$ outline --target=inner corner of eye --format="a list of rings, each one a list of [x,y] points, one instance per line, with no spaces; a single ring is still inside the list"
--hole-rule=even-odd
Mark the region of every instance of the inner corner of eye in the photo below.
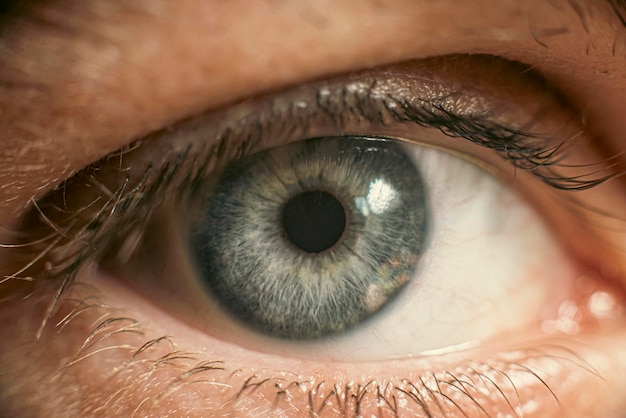
[[[156,294],[161,286],[168,289],[168,310],[187,312],[185,305],[212,305],[212,314],[191,319],[197,328],[245,347],[262,340],[263,347],[249,347],[269,351],[295,347],[298,355],[320,357],[332,347],[333,355],[352,359],[397,358],[489,338],[527,325],[537,317],[555,290],[551,281],[527,283],[536,266],[545,265],[544,278],[564,268],[559,249],[527,204],[511,207],[511,191],[483,169],[444,151],[386,138],[350,136],[314,138],[265,150],[233,162],[206,183],[209,191],[191,205],[197,212],[162,224],[142,239],[151,246],[141,267],[151,266],[149,275],[161,277],[149,292]],[[166,260],[189,258],[193,286],[181,285],[178,264]],[[165,241],[163,231],[183,225],[180,247]]]

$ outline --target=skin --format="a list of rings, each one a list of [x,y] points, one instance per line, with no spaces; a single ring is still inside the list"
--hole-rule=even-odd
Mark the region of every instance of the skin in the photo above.
[[[347,72],[441,55],[481,53],[518,61],[538,69],[584,121],[584,130],[609,156],[624,151],[626,93],[626,30],[608,3],[592,1],[493,0],[467,1],[262,1],[146,1],[127,3],[110,1],[52,2],[35,10],[53,25],[32,24],[29,19],[8,21],[0,47],[0,117],[0,224],[6,229],[5,243],[32,199],[38,199],[81,168],[147,134],[202,111],[224,108],[244,98]],[[446,370],[479,380],[472,370],[476,364],[489,363],[508,371],[512,363],[530,364],[534,353],[530,340],[554,357],[568,357],[568,362],[554,362],[550,356],[541,357],[534,366],[547,371],[545,380],[514,378],[517,391],[502,378],[497,384],[512,399],[537,400],[539,411],[525,404],[525,416],[617,417],[626,406],[621,386],[626,367],[626,322],[619,320],[607,326],[591,326],[576,336],[545,336],[535,329],[524,330],[528,335],[501,338],[464,353],[357,365],[343,361],[308,360],[262,353],[203,334],[129,291],[117,281],[88,266],[80,271],[78,279],[89,286],[76,286],[50,323],[54,323],[88,303],[91,307],[61,330],[50,325],[38,339],[36,334],[56,285],[43,282],[27,300],[12,297],[23,285],[9,281],[0,288],[0,410],[10,416],[166,416],[263,416],[313,416],[327,397],[332,400],[320,415],[393,415],[368,395],[358,411],[353,396],[335,395],[321,382],[331,382],[353,394],[372,380],[391,382],[445,375]],[[626,283],[622,278],[626,263],[622,233],[599,228],[590,231],[597,239],[610,242],[598,255],[594,248],[577,248],[599,266],[610,266],[610,281],[602,285],[619,299]],[[476,392],[440,407],[433,400],[427,409],[410,403],[407,414],[462,416],[480,416],[511,412],[511,403]],[[623,213],[624,184],[619,181],[592,197],[611,213]],[[14,272],[14,252],[0,250],[0,268]],[[253,390],[240,388],[267,378],[271,381]],[[89,335],[104,339],[93,345],[83,345]],[[107,319],[116,319],[95,332],[94,327]]]

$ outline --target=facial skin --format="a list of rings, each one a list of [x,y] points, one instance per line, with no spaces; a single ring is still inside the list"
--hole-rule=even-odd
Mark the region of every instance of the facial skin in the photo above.
[[[619,2],[583,0],[377,1],[149,1],[123,2],[91,1],[35,3],[6,18],[0,39],[0,217],[5,242],[13,242],[32,203],[85,166],[150,133],[207,110],[221,110],[242,99],[345,73],[432,57],[459,54],[485,54],[518,61],[537,70],[562,98],[606,158],[623,152],[626,127],[626,28],[622,22],[626,7]],[[619,320],[607,326],[593,326],[576,335],[544,335],[535,328],[522,336],[506,337],[475,348],[446,355],[357,364],[340,359],[309,360],[257,351],[241,344],[226,343],[179,320],[89,264],[82,266],[71,289],[66,291],[40,335],[38,331],[61,281],[37,279],[37,269],[28,272],[36,284],[12,278],[0,285],[0,411],[7,416],[350,416],[410,416],[495,416],[499,413],[531,417],[620,417],[626,405],[622,383],[626,368],[626,322]],[[586,231],[607,246],[573,245],[576,255],[596,271],[607,291],[619,298],[626,284],[623,228],[602,228],[602,220]],[[623,218],[624,181],[619,178],[606,188],[583,196],[619,219]],[[2,275],[9,275],[25,262],[14,249],[0,248]],[[420,400],[407,394],[418,381],[423,384]],[[623,171],[623,155],[610,162],[612,172]],[[485,383],[485,365],[491,367],[493,382]]]

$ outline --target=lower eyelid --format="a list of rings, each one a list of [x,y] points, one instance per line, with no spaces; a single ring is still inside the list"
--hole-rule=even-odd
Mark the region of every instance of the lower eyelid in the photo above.
[[[598,412],[603,405],[589,405],[591,398],[580,397],[580,387],[591,393],[607,390],[605,379],[613,379],[609,367],[614,367],[613,356],[626,341],[626,335],[621,335],[600,351],[598,343],[589,336],[542,338],[515,345],[503,340],[496,344],[502,349],[494,356],[475,350],[438,357],[366,364],[333,362],[325,363],[280,358],[249,351],[196,334],[184,325],[167,319],[162,322],[151,306],[138,302],[116,284],[91,272],[94,276],[83,275],[63,303],[57,319],[71,318],[58,329],[43,336],[43,341],[36,341],[24,330],[15,334],[19,343],[23,338],[35,347],[46,347],[47,355],[29,360],[18,360],[31,375],[47,380],[46,387],[54,387],[57,398],[72,397],[72,386],[67,387],[60,383],[69,378],[80,384],[81,408],[88,415],[103,407],[122,415],[156,413],[171,411],[216,415],[234,413],[238,416],[258,416],[258,411],[273,413],[282,410],[290,416],[310,416],[312,411],[322,411],[321,416],[349,415],[358,409],[363,415],[392,416],[395,406],[404,414],[412,412],[417,416],[427,416],[426,409],[436,416],[442,410],[450,416],[479,416],[485,411],[491,414],[504,411],[532,416],[540,410],[542,416],[561,416],[565,408],[594,408],[585,410]],[[132,299],[135,308],[118,309],[111,305],[127,306]],[[177,337],[165,337],[175,328]],[[103,289],[98,291],[91,282]]]

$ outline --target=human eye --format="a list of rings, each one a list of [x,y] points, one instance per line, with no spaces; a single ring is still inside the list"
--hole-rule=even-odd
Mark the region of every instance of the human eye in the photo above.
[[[375,414],[394,414],[393,398],[414,413],[467,414],[504,411],[525,412],[526,398],[511,399],[527,390],[543,411],[558,410],[561,394],[552,379],[573,371],[585,379],[599,378],[566,338],[607,326],[603,321],[619,314],[619,296],[595,271],[576,262],[578,248],[570,248],[554,236],[575,228],[576,215],[549,207],[552,200],[576,212],[576,203],[562,197],[569,190],[596,188],[613,174],[581,159],[575,151],[587,145],[578,125],[558,105],[553,93],[514,64],[487,57],[453,57],[399,65],[306,85],[196,116],[150,135],[86,168],[35,203],[23,221],[25,238],[12,243],[41,258],[46,273],[64,287],[48,306],[41,333],[52,323],[67,329],[95,312],[104,315],[64,367],[78,369],[104,351],[128,351],[142,361],[168,360],[161,374],[180,369],[174,380],[158,377],[169,385],[193,369],[194,382],[210,376],[209,386],[190,384],[191,389],[211,400],[200,406],[209,414],[249,409],[246,385],[257,386],[255,405],[273,402],[273,410],[288,413],[352,410]],[[315,202],[296,209],[294,226],[288,226],[286,205],[304,194],[323,192],[343,217],[340,234],[322,246],[309,237],[292,238],[304,221],[298,213]],[[220,361],[204,363],[198,353],[163,352],[170,340],[135,338],[135,322],[202,341]],[[561,231],[550,231],[531,207],[533,199],[547,217],[558,217],[567,226]],[[614,304],[598,314],[589,304],[601,295]],[[115,312],[129,304],[138,311],[126,317]],[[372,364],[394,370],[371,374]],[[332,360],[332,371],[312,372]],[[113,314],[99,300],[117,303]],[[141,413],[155,406],[149,403],[135,406]],[[361,390],[359,402],[350,400],[351,392]],[[494,91],[501,84],[518,94]],[[304,361],[297,376],[292,361]],[[225,350],[242,350],[226,360]],[[490,353],[495,341],[502,345],[495,354]],[[527,353],[531,341],[538,351]],[[416,377],[403,374],[408,367]]]
[[[579,268],[555,248],[559,246],[524,202],[477,165],[487,165],[513,183],[513,166],[559,188],[591,186],[604,178],[596,169],[575,186],[567,186],[572,177],[559,178],[555,166],[564,155],[550,132],[557,125],[559,138],[567,138],[578,129],[561,120],[549,93],[522,100],[481,96],[480,78],[459,75],[477,67],[489,69],[480,76],[512,84],[517,80],[497,80],[503,71],[520,71],[517,66],[487,58],[454,57],[389,68],[313,84],[235,105],[224,111],[192,118],[142,141],[135,149],[88,169],[88,174],[64,183],[63,190],[38,204],[39,210],[50,207],[45,221],[63,225],[79,211],[88,220],[129,205],[128,215],[85,238],[102,242],[108,253],[99,267],[175,313],[218,338],[267,351],[292,352],[298,356],[360,359],[401,358],[485,338],[539,320],[522,312],[556,311],[555,303],[579,296],[570,288]],[[83,210],[84,183],[90,189],[95,182],[114,192],[109,199],[91,198],[104,202]],[[149,218],[150,204],[133,202],[152,195],[162,208],[148,224],[128,221],[127,216]],[[484,156],[487,149],[500,154],[506,163]],[[523,191],[525,174],[519,172],[514,183]],[[520,94],[530,94],[532,82],[525,79]],[[79,206],[68,202],[67,195],[82,196]],[[276,337],[284,341],[264,340],[258,334]],[[495,109],[505,99],[508,110]],[[178,197],[161,203],[172,192]],[[461,139],[470,145],[461,152]],[[389,304],[386,314],[376,312]],[[430,96],[424,92],[438,85]],[[467,157],[449,155],[452,150]]]
[[[72,163],[39,180],[45,183],[7,222],[2,251],[3,340],[0,406],[9,414],[97,415],[252,416],[406,416],[618,416],[623,404],[617,388],[623,334],[621,267],[621,160],[599,132],[591,106],[581,113],[550,80],[550,72],[490,55],[450,54],[436,59],[404,59],[402,63],[333,76],[318,75],[318,80],[293,82],[204,111],[191,102],[177,122],[146,122],[130,136],[140,138],[96,161],[58,152]],[[321,222],[340,222],[322,244],[314,242],[316,227],[302,233],[303,218],[328,215],[317,204],[330,204],[337,215]],[[150,114],[160,107],[144,103]],[[107,122],[100,129],[115,131]]]

